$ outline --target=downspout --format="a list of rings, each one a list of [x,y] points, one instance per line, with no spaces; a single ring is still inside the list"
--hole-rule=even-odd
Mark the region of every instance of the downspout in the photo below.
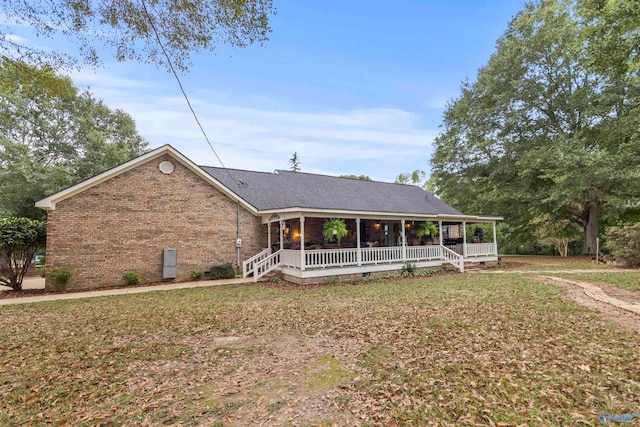
[[[237,260],[237,265],[239,269],[241,265],[241,248],[240,227],[240,205],[238,201],[237,203],[237,227],[236,238]]]

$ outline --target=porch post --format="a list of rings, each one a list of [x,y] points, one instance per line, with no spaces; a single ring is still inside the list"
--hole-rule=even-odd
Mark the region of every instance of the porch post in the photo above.
[[[466,255],[467,250],[466,241],[466,221],[464,221],[462,222],[463,234],[463,257],[466,258],[467,254]]]
[[[304,237],[304,224],[305,220],[304,216],[300,216],[300,237],[301,259],[301,270],[305,270],[305,258]]]
[[[280,233],[279,231],[280,237],[280,250],[283,250],[283,246],[284,228],[284,220],[280,220]]]
[[[267,240],[268,245],[269,253],[271,253],[271,222],[270,222],[266,225],[268,225],[268,242]]]
[[[442,220],[440,220],[439,222],[438,220],[439,228],[439,243],[441,247],[443,244],[443,237],[442,224]]]
[[[498,253],[497,246],[496,227],[496,221],[494,221],[492,222],[493,228],[493,236],[494,250],[496,256]]]
[[[361,241],[360,224],[360,218],[356,218],[357,239],[357,265],[361,267],[362,259],[361,248],[361,244],[360,239]]]
[[[405,223],[405,219],[402,219],[401,221],[402,235],[402,255],[403,261],[406,261],[406,236]]]

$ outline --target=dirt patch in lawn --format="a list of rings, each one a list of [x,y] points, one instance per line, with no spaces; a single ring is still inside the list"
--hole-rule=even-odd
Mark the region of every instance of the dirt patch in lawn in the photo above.
[[[150,385],[156,390],[158,400],[135,402],[145,406],[149,413],[143,424],[176,423],[186,414],[197,417],[199,425],[315,425],[345,425],[358,424],[350,412],[338,408],[335,402],[346,392],[341,388],[355,377],[357,368],[351,356],[357,353],[357,346],[348,340],[338,340],[319,335],[311,336],[296,334],[275,334],[256,337],[240,336],[204,336],[185,338],[183,343],[193,348],[193,356],[181,360],[136,362],[129,367],[128,392],[135,397],[138,391],[148,396]]]
[[[632,330],[640,333],[640,315],[604,302],[598,301],[587,295],[582,287],[569,283],[567,279],[556,278],[534,277],[536,280],[547,283],[553,283],[562,286],[567,290],[566,297],[582,305],[600,312],[604,318]],[[577,282],[584,285],[590,285],[599,287],[606,295],[621,301],[632,304],[640,304],[640,298],[637,293],[629,291],[605,283],[580,281],[570,280],[573,282]]]

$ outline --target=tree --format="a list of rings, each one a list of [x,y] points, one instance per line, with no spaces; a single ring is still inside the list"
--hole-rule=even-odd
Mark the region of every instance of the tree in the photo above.
[[[422,181],[424,181],[426,174],[423,170],[416,170],[410,173],[401,173],[395,178],[394,183],[401,184],[406,184],[419,186],[423,187],[426,183]]]
[[[558,220],[553,218],[547,213],[533,219],[530,223],[533,235],[537,243],[541,245],[551,245],[555,247],[563,258],[568,256],[568,251],[569,243],[579,238],[580,234],[580,229],[576,224],[567,219]]]
[[[596,68],[585,44],[585,28],[574,14],[575,4],[569,0],[529,3],[512,21],[486,66],[480,69],[475,82],[464,82],[459,98],[447,106],[444,121],[444,131],[435,139],[436,148],[431,160],[435,186],[442,198],[461,209],[480,214],[504,214],[511,232],[533,239],[530,221],[548,212],[555,220],[566,219],[579,225],[584,233],[584,253],[595,254],[599,221],[616,200],[638,197],[640,191],[634,184],[640,176],[640,139],[638,134],[637,87],[631,86],[631,79],[622,79]]]
[[[23,279],[37,250],[44,247],[46,239],[46,222],[44,221],[13,217],[9,218],[0,219],[0,284],[9,286],[15,291],[21,291]]]
[[[184,71],[189,69],[191,56],[204,51],[213,52],[220,43],[240,48],[255,43],[263,44],[270,34],[269,17],[275,13],[271,0],[197,0],[191,1],[169,0],[126,0],[115,2],[106,2],[94,0],[3,0],[0,10],[4,17],[0,30],[0,56],[40,66],[47,64],[57,68],[74,66],[83,63],[95,66],[101,64],[101,56],[108,51],[119,61],[131,60],[167,67],[166,59],[156,37],[156,32],[175,67]],[[40,37],[55,39],[63,38],[78,49],[77,54],[70,54],[66,51],[35,48],[32,44],[22,44],[17,37],[11,37],[14,26],[25,26],[30,28]]]
[[[88,178],[143,153],[148,144],[137,133],[133,119],[121,110],[112,110],[87,92],[79,92],[68,78],[58,76],[49,69],[40,69],[6,60],[0,63],[0,216],[23,216],[35,218],[42,217],[45,213],[33,206],[36,201],[77,182]]]
[[[290,160],[289,159],[290,170],[296,172],[301,170],[300,165],[300,161],[296,151],[294,152]]]
[[[338,177],[345,178],[354,179],[370,181],[372,180],[369,176],[365,175],[360,175],[351,174],[347,175],[341,175]]]

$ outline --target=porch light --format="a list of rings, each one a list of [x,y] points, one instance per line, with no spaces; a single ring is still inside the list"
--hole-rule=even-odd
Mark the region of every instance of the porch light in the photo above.
[[[380,223],[374,223],[374,227],[375,229],[379,229],[380,227]]]

